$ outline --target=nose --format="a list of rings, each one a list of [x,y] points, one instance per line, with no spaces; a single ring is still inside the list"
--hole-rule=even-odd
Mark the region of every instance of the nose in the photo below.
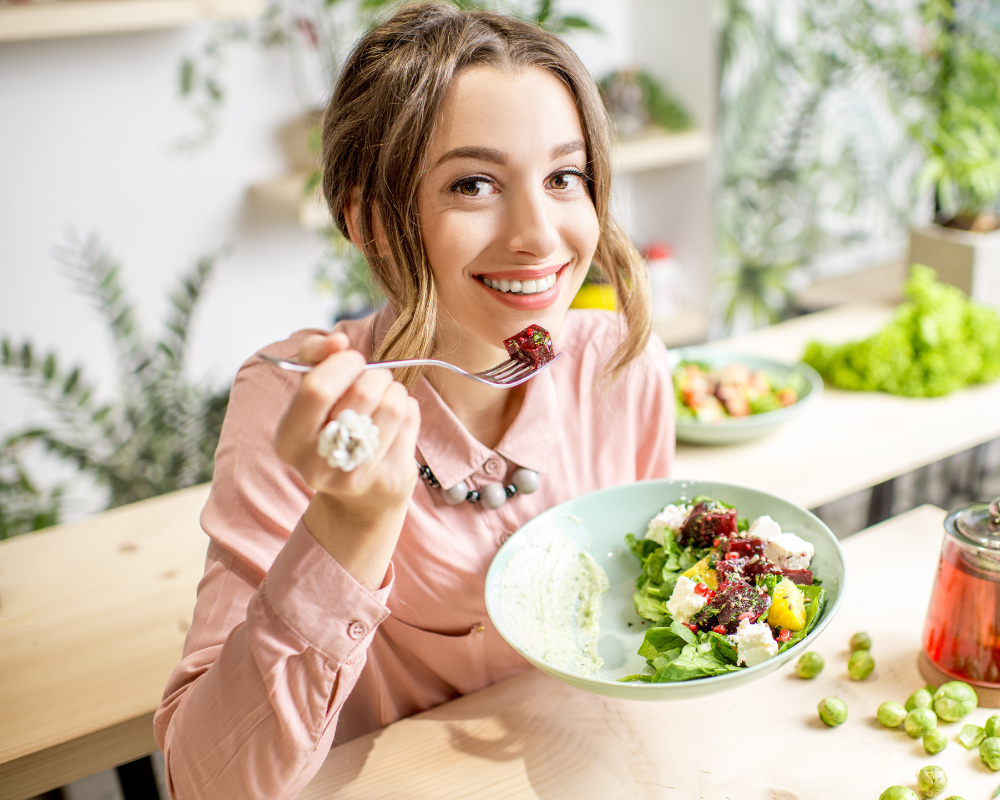
[[[555,253],[559,245],[560,239],[555,217],[557,210],[553,207],[553,202],[542,189],[527,189],[513,194],[508,210],[508,234],[507,247],[512,253],[525,254],[537,259],[544,259]]]

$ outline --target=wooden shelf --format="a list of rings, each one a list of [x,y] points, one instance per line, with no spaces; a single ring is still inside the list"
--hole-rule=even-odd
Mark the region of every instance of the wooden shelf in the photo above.
[[[621,143],[616,147],[613,156],[613,168],[619,172],[631,173],[698,162],[707,158],[711,151],[711,139],[705,131],[693,131],[676,134],[657,133]],[[304,229],[316,230],[328,226],[332,222],[319,188],[306,197],[305,189],[311,172],[307,169],[298,169],[278,178],[254,185],[250,190],[251,196],[280,213],[292,215]],[[108,2],[123,2],[126,0],[108,0]]]
[[[177,27],[208,19],[241,19],[260,15],[264,9],[264,0],[45,0],[0,6],[0,42],[22,41],[141,31]]]
[[[698,130],[682,133],[654,133],[635,139],[620,142],[615,149],[613,156],[613,168],[619,172],[632,173],[699,162],[707,159],[711,152],[711,136],[705,131]]]
[[[332,220],[319,186],[307,196],[305,191],[311,171],[303,169],[294,171],[275,179],[252,186],[249,192],[252,198],[282,214],[294,216],[300,226],[309,230],[319,230],[332,224]]]

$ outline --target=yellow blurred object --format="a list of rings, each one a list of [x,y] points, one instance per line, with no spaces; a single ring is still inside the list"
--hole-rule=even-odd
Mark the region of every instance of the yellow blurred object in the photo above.
[[[682,574],[692,580],[706,584],[713,591],[717,590],[718,586],[717,571],[708,567],[708,557],[706,556]]]
[[[807,617],[804,597],[797,585],[786,577],[783,577],[775,587],[771,605],[767,620],[772,627],[778,627],[795,632],[800,630],[805,626]]]
[[[584,283],[569,306],[577,309],[586,308],[595,308],[616,311],[617,307],[617,299],[613,287],[609,284],[594,284]]]

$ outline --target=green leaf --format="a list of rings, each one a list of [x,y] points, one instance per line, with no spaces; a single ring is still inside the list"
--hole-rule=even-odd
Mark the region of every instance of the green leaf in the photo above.
[[[46,381],[51,381],[55,375],[57,367],[55,355],[50,352],[45,359],[42,366],[42,375]]]
[[[194,62],[189,58],[182,59],[179,78],[181,96],[186,96],[190,94],[193,88],[195,78],[196,70]]]

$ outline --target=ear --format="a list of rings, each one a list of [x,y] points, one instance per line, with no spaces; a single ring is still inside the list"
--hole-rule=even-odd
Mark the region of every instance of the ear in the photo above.
[[[360,191],[356,186],[350,193],[345,202],[344,211],[345,222],[351,242],[360,252],[364,252],[361,241],[359,221],[360,203]]]

